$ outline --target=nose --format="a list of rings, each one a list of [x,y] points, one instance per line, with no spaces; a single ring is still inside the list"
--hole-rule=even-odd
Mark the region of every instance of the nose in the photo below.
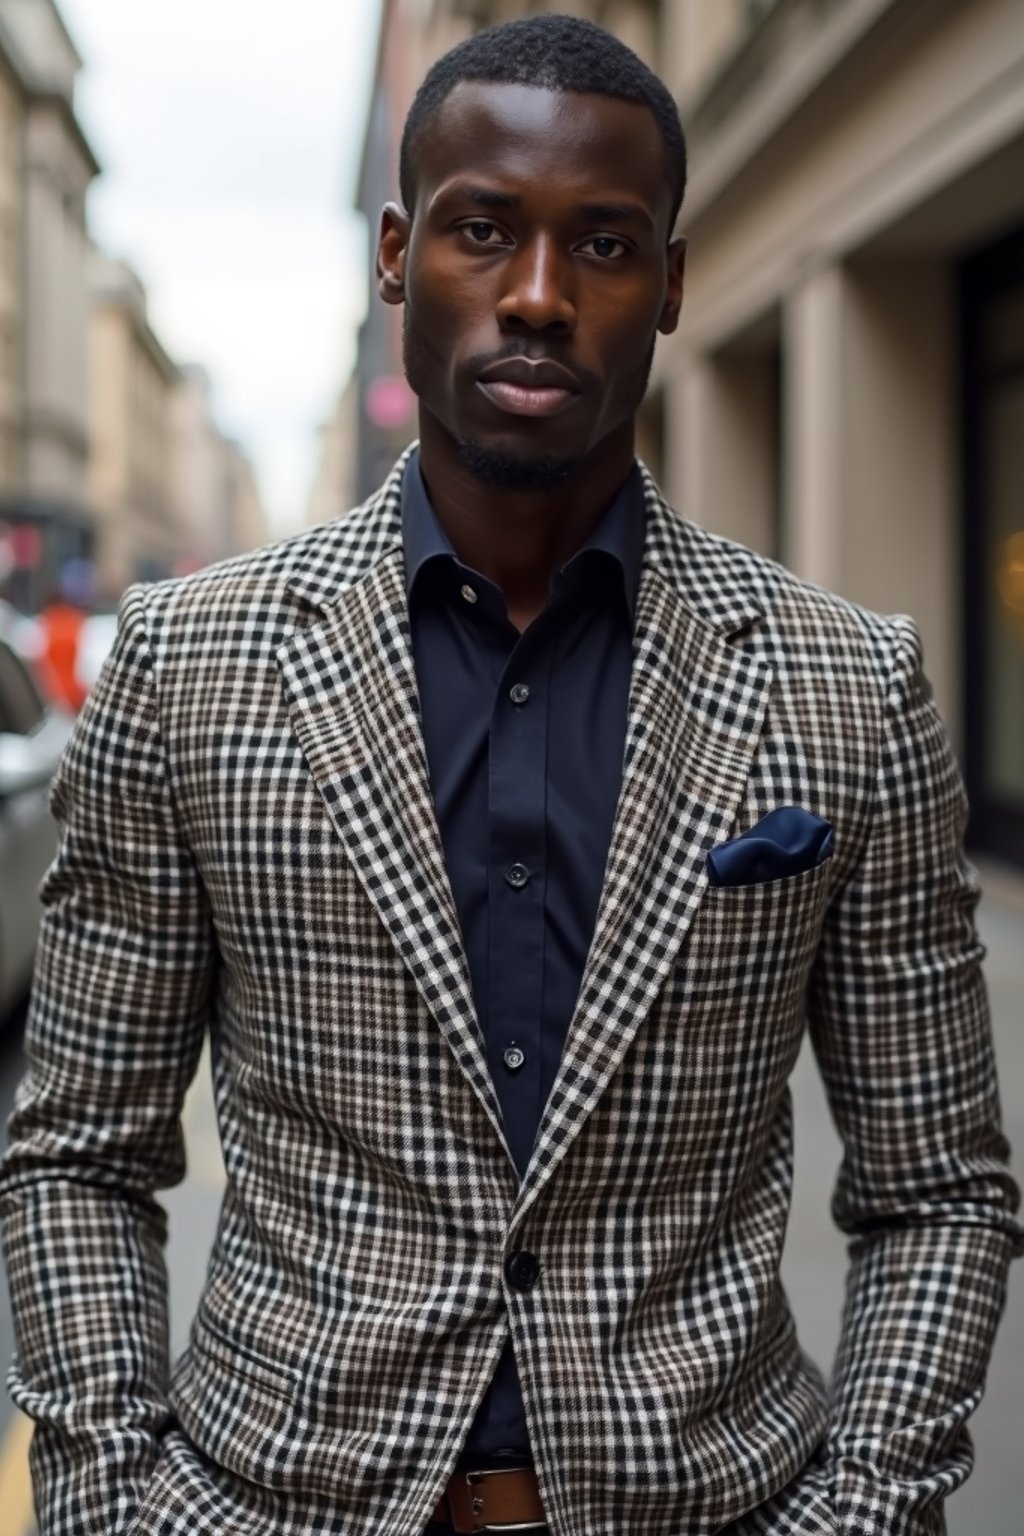
[[[571,262],[564,261],[554,242],[538,239],[516,251],[506,267],[506,285],[497,306],[497,317],[502,329],[512,332],[525,331],[541,331],[567,335],[575,329],[577,316]]]

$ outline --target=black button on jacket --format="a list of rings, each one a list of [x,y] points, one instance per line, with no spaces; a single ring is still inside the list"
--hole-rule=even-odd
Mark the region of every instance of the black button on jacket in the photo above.
[[[414,655],[431,787],[448,872],[467,955],[475,1005],[510,1147],[521,1176],[526,1169],[542,1112],[555,1078],[592,938],[621,779],[632,656],[632,629],[644,540],[644,501],[640,474],[635,466],[589,540],[553,578],[545,608],[521,635],[511,622],[498,586],[458,561],[429,501],[416,453],[405,470],[402,508],[404,553]],[[511,1344],[507,1344],[465,1446],[483,1455],[502,1449],[529,1450],[523,1405]]]

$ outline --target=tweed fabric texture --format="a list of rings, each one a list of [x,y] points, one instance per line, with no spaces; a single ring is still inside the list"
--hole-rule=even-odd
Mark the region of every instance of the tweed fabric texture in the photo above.
[[[953,758],[924,682],[913,624],[866,613],[677,518],[645,476],[647,523],[621,793],[596,929],[563,1057],[524,1180],[516,1176],[484,1055],[427,781],[409,639],[399,524],[401,462],[376,497],[346,518],[190,578],[126,593],[115,651],[79,721],[52,790],[63,841],[48,878],[26,1051],[0,1194],[17,1341],[10,1388],[36,1425],[32,1454],[41,1536],[421,1536],[511,1329],[544,1505],[553,1536],[788,1536],[845,1532],[932,1536],[971,1462],[965,1421],[978,1400],[1019,1229],[1001,1130],[974,911],[978,886],[959,849],[965,805]],[[842,1340],[831,1393],[800,1348],[778,1274],[792,1175],[789,1075],[808,1026],[845,1147],[834,1216],[853,1241]],[[153,1193],[183,1175],[180,1106],[208,1032],[228,1189],[188,1351],[168,1363],[163,1215]],[[783,804],[802,805],[834,826],[835,856],[814,870],[769,884],[709,889],[706,852]],[[502,1259],[515,1248],[537,1254],[541,1278],[527,1294],[508,1286]]]

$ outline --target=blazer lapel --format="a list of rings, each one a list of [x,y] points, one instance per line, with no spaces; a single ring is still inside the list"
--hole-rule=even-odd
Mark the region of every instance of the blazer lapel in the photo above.
[[[618,1066],[663,985],[698,909],[707,881],[705,854],[731,825],[756,752],[771,684],[771,668],[729,641],[760,615],[760,606],[741,592],[732,604],[718,582],[709,591],[717,610],[711,618],[699,610],[707,604],[683,526],[648,481],[648,537],[638,599],[623,778],[595,932],[559,1070],[539,1130],[516,1214],[521,1215],[562,1158]]]
[[[743,583],[742,560],[675,516],[646,475],[647,533],[637,610],[623,777],[595,932],[559,1069],[515,1210],[518,1219],[551,1175],[612,1077],[669,973],[704,894],[706,852],[731,826],[756,751],[772,679],[768,664],[731,642],[762,613]],[[289,579],[291,592],[320,610],[319,621],[293,635],[276,653],[293,724],[323,802],[359,878],[495,1129],[514,1169],[475,1014],[467,965],[435,818],[423,745],[404,585],[399,516],[402,459],[375,501],[334,525],[310,565]]]
[[[470,980],[430,791],[409,630],[401,546],[394,543],[361,578],[327,605],[320,621],[293,635],[276,653],[293,728],[328,813],[354,869],[427,1004],[504,1144],[500,1111],[486,1062],[472,999]]]

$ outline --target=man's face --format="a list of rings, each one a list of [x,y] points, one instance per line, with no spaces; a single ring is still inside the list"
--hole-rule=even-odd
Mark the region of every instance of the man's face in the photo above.
[[[378,265],[384,299],[405,304],[405,365],[424,410],[450,435],[472,466],[503,465],[507,479],[529,485],[534,470],[549,480],[580,465],[614,429],[629,431],[645,390],[656,332],[675,329],[682,288],[683,241],[668,246],[671,193],[663,143],[654,119],[645,107],[605,97],[463,81],[450,95],[419,145],[415,214],[410,225],[395,208],[385,209]]]

